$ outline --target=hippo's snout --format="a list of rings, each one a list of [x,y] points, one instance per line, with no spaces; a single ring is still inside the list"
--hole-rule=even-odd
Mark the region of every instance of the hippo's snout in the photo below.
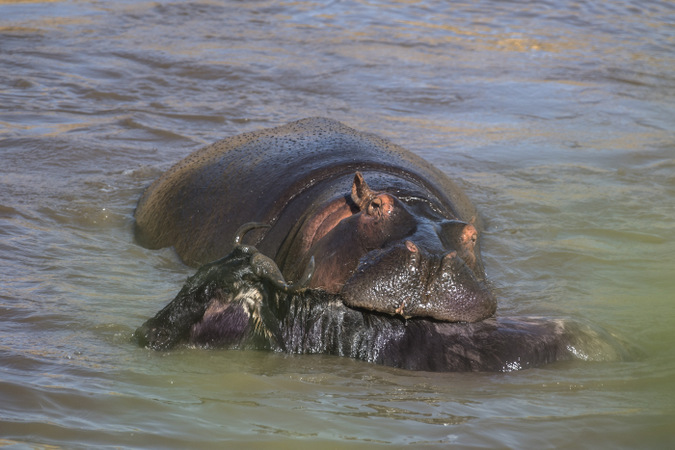
[[[457,322],[478,322],[495,314],[497,302],[484,279],[483,273],[475,273],[471,266],[465,262],[458,252],[453,250],[441,255],[430,254],[409,240],[363,258],[354,274],[347,282],[342,290],[343,300],[348,306],[368,309],[406,317],[428,317],[442,321]]]

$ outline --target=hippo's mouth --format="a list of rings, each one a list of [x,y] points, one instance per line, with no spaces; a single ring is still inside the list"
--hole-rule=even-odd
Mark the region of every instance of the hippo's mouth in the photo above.
[[[496,299],[482,277],[478,277],[456,252],[452,251],[442,256],[431,255],[419,248],[411,240],[377,252],[372,252],[362,258],[357,269],[345,284],[341,292],[345,305],[406,317],[425,317],[448,322],[477,322],[492,316],[496,310]]]

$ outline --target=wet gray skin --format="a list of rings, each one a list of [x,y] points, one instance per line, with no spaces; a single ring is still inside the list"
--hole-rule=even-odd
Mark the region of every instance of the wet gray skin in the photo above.
[[[483,279],[478,277],[454,249],[444,255],[433,255],[408,240],[379,251],[370,253],[361,260],[358,268],[345,284],[342,290],[343,301],[350,306],[383,312],[408,318],[415,317],[428,317],[443,321],[460,322],[476,322],[492,316],[496,309],[496,300]]]

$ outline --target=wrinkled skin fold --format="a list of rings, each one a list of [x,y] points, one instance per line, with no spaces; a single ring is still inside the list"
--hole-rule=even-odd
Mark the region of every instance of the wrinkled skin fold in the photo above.
[[[257,268],[259,252],[252,246],[238,246],[227,257],[202,267],[187,282],[172,302],[136,330],[134,338],[138,345],[156,350],[166,350],[185,344],[208,347],[268,350],[298,354],[326,354],[350,357],[373,363],[411,370],[438,371],[512,371],[569,359],[610,360],[628,359],[630,355],[621,342],[603,330],[572,321],[528,318],[493,318],[475,323],[452,323],[422,319],[404,320],[400,317],[347,307],[337,295],[311,288],[288,291]]]

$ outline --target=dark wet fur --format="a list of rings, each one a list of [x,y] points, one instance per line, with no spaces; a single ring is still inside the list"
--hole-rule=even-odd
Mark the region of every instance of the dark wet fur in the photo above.
[[[403,320],[399,317],[350,308],[344,305],[338,296],[312,289],[294,293],[286,293],[256,276],[249,262],[252,255],[249,249],[239,247],[223,259],[203,266],[185,285],[172,302],[135,331],[134,337],[138,345],[158,350],[166,350],[182,343],[209,347],[265,349],[300,354],[333,354],[405,369],[435,371],[501,371],[540,366],[547,363],[575,358],[574,349],[600,343],[606,348],[613,349],[615,358],[628,357],[626,351],[609,334],[572,323],[542,319],[523,319],[495,318],[476,323],[450,323],[424,319]]]

